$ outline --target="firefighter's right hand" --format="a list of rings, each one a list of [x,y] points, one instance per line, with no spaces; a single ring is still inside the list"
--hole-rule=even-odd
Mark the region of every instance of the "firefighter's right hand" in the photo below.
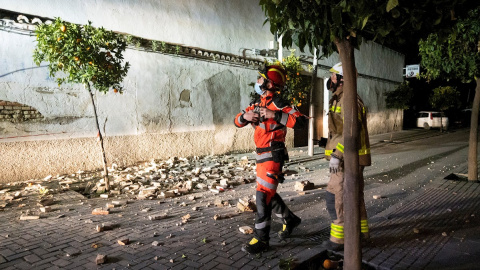
[[[329,163],[330,173],[335,173],[339,172],[340,166],[340,159],[337,158],[333,156],[332,155]]]
[[[254,123],[259,121],[259,114],[254,112],[251,110],[243,114],[243,118],[248,121]]]

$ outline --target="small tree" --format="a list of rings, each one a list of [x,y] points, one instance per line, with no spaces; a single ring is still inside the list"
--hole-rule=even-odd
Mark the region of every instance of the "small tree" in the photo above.
[[[472,111],[470,131],[468,159],[468,180],[478,180],[477,150],[478,146],[478,117],[480,105],[480,8],[470,10],[468,16],[459,19],[453,27],[449,29],[448,35],[430,34],[426,40],[419,41],[419,53],[421,57],[421,63],[426,71],[424,75],[427,79],[433,79],[441,77],[445,79],[459,79],[465,82],[476,81],[476,86],[475,95],[472,107]]]
[[[440,87],[433,89],[433,93],[430,98],[430,102],[433,108],[437,109],[443,112],[451,108],[458,107],[460,106],[460,93],[454,87],[448,86]],[[440,131],[443,132],[443,126],[442,113],[440,119],[441,120]]]
[[[399,110],[405,110],[409,109],[409,104],[413,96],[413,90],[410,86],[408,81],[406,81],[396,87],[394,91],[388,92],[386,94],[386,107],[392,109],[396,109],[396,114],[394,122],[393,130],[395,130]],[[390,141],[392,141],[393,133],[392,130]]]
[[[287,90],[282,93],[282,97],[286,100],[290,101],[291,105],[299,107],[306,103],[307,101],[306,99],[308,95],[311,78],[307,76],[302,76],[301,74],[304,70],[300,62],[299,57],[294,56],[295,50],[291,50],[291,54],[286,58],[282,59],[282,63],[287,71]]]
[[[122,87],[120,84],[128,71],[129,63],[122,64],[123,60],[123,53],[126,48],[126,43],[124,39],[121,35],[108,31],[103,28],[95,28],[91,26],[91,22],[84,26],[65,22],[57,17],[54,22],[50,24],[42,24],[37,26],[36,33],[37,44],[33,56],[35,62],[38,66],[43,61],[48,62],[48,67],[51,77],[57,77],[58,86],[65,82],[70,83],[82,83],[90,95],[96,122],[97,135],[101,149],[102,158],[104,167],[104,178],[106,190],[110,189],[108,178],[107,162],[104,148],[103,137],[100,129],[96,107],[92,88],[97,89],[99,92],[106,93],[111,90],[122,93]]]

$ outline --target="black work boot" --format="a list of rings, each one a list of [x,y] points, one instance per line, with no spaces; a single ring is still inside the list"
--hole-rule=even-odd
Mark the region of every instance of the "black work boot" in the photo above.
[[[360,243],[362,247],[366,247],[372,244],[372,242],[370,238],[368,233],[361,233],[360,238]]]
[[[251,254],[256,254],[265,251],[269,249],[269,243],[266,241],[261,241],[254,237],[251,241],[242,247],[242,251],[247,252]]]
[[[330,251],[342,251],[344,249],[344,245],[342,244],[338,244],[333,242],[329,240],[327,240],[322,243],[322,247]]]
[[[294,217],[291,221],[286,224],[283,224],[283,226],[282,230],[278,232],[278,235],[281,240],[284,240],[290,236],[293,231],[293,229],[299,225],[300,225],[301,221],[301,220],[299,217],[295,216]]]

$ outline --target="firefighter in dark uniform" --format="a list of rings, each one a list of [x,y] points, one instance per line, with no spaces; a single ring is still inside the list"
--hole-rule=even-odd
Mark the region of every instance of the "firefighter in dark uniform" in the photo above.
[[[327,86],[333,93],[332,97],[329,102],[328,125],[329,130],[327,144],[325,148],[325,155],[328,161],[331,175],[327,187],[326,197],[327,209],[332,220],[329,240],[325,241],[322,245],[327,249],[336,251],[343,250],[344,240],[344,211],[343,207],[344,185],[344,165],[343,161],[344,149],[343,122],[344,118],[343,101],[343,69],[341,63],[338,63],[330,69],[332,73],[330,78],[327,82]],[[365,207],[363,190],[364,186],[363,171],[365,166],[370,166],[371,162],[370,147],[367,126],[367,120],[366,109],[361,99],[357,94],[358,118],[358,125],[360,137],[358,141],[359,159],[359,174],[360,178],[355,180],[360,181],[360,200],[361,236],[365,239],[369,238],[367,215]]]
[[[301,223],[301,219],[292,213],[276,191],[279,183],[283,182],[282,166],[289,157],[285,146],[285,139],[287,131],[287,127],[296,129],[305,127],[308,118],[279,97],[275,92],[284,90],[286,82],[286,72],[280,65],[269,65],[262,70],[255,86],[256,92],[260,94],[260,98],[254,101],[243,111],[236,115],[234,122],[237,127],[243,127],[250,124],[255,128],[254,139],[256,147],[256,168],[257,178],[256,199],[257,211],[255,223],[254,236],[252,240],[242,247],[243,251],[253,254],[265,251],[269,248],[269,236],[272,211],[282,220],[283,229],[277,233],[281,240],[291,235],[293,229]]]

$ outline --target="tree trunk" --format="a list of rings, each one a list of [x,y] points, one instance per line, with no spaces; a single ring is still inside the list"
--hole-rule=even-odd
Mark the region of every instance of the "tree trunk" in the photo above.
[[[468,164],[468,180],[478,180],[477,152],[478,142],[478,120],[480,104],[480,78],[476,78],[476,87],[472,109],[471,117],[470,134],[469,141]]]
[[[97,134],[98,138],[101,148],[101,153],[103,162],[104,174],[104,179],[106,191],[110,191],[110,184],[108,178],[107,162],[104,147],[103,138],[102,133],[101,133],[99,124],[98,117],[94,100],[94,97],[89,84],[88,82],[86,85],[85,83],[85,87],[88,91],[90,95],[93,108],[94,112],[95,122],[96,120]]]
[[[390,142],[393,142],[393,133],[395,132],[396,122],[398,115],[399,109],[396,109],[396,115],[394,121],[393,129],[391,133]]]
[[[344,205],[344,214],[345,218],[344,227],[345,242],[344,249],[344,269],[357,270],[361,269],[360,225],[360,184],[358,181],[360,172],[359,167],[358,145],[357,142],[359,138],[357,98],[357,83],[354,53],[354,48],[348,39],[335,41],[341,59],[343,70],[344,84],[343,88],[344,96],[343,108],[344,114],[344,125],[343,129],[344,141]]]
[[[443,132],[443,121],[442,112],[444,111],[441,111],[440,118],[440,132]]]

